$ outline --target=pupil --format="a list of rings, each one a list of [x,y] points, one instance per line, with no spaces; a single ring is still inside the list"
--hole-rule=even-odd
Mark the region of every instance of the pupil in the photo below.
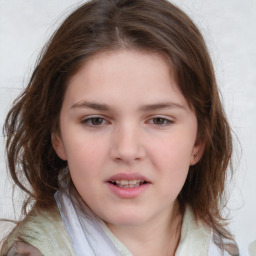
[[[93,118],[91,121],[93,125],[98,125],[102,124],[103,120],[102,118]]]
[[[153,120],[155,124],[163,124],[164,123],[164,119],[162,118],[154,118],[154,120]]]

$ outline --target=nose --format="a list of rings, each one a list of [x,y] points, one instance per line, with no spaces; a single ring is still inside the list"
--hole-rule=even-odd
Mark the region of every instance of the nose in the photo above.
[[[140,133],[140,128],[135,125],[129,123],[116,128],[114,133],[112,142],[111,153],[112,159],[115,161],[124,162],[122,163],[130,164],[136,161],[142,160],[145,156],[145,149],[143,145],[143,141],[141,131]]]

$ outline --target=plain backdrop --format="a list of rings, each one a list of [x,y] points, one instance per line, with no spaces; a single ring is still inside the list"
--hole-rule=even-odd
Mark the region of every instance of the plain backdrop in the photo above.
[[[223,102],[231,125],[238,139],[235,139],[234,162],[236,173],[234,179],[228,186],[230,197],[228,205],[230,212],[231,221],[230,228],[235,235],[239,245],[244,248],[251,242],[256,239],[256,174],[254,165],[256,146],[256,12],[256,0],[174,0],[176,4],[188,13],[200,28],[207,42],[214,64]],[[16,96],[23,90],[33,69],[38,53],[53,31],[74,8],[84,1],[72,0],[0,0],[0,126],[2,127],[6,114]],[[6,165],[4,151],[4,139],[1,133],[0,142],[0,218],[15,218],[12,201],[12,186],[6,172]],[[19,212],[19,197],[17,192],[15,197],[17,217]],[[0,240],[7,228],[2,226],[0,233]]]

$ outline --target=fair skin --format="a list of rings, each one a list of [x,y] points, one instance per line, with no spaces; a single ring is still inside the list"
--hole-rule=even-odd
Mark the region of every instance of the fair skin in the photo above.
[[[69,81],[60,114],[60,133],[54,133],[52,137],[53,146],[61,159],[67,160],[73,182],[78,192],[90,208],[107,224],[110,229],[127,247],[135,255],[174,255],[179,239],[182,217],[178,209],[177,197],[186,179],[190,165],[197,164],[203,146],[197,142],[197,121],[195,113],[188,105],[175,80],[173,72],[168,62],[162,55],[143,51],[119,50],[99,53],[90,58]]]

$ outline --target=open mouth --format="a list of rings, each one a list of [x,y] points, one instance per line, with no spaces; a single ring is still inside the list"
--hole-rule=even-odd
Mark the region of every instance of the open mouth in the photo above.
[[[147,184],[148,182],[144,180],[138,180],[136,179],[132,180],[113,180],[108,182],[116,186],[123,188],[133,188],[138,187],[142,185]]]

